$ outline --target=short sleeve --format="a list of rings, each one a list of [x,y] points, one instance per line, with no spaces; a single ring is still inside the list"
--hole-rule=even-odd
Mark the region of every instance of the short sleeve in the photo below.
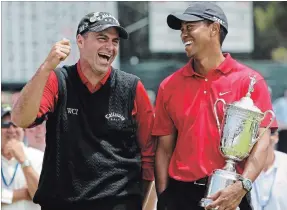
[[[153,128],[152,133],[152,135],[156,136],[160,136],[169,135],[173,133],[175,129],[174,123],[173,122],[166,108],[166,104],[164,98],[165,98],[163,86],[161,85],[159,88],[159,89],[156,101],[155,114],[155,119]]]

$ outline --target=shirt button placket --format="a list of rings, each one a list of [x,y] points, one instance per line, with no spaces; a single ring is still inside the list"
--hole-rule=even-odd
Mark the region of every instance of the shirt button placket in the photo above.
[[[203,79],[206,81],[204,82],[208,82],[208,79],[207,78]],[[207,94],[207,91],[205,89],[203,93],[206,94]],[[205,86],[207,87],[206,84]]]

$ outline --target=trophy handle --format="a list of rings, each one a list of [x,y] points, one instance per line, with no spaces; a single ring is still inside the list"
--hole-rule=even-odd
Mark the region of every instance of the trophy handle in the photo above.
[[[225,112],[225,107],[226,103],[224,99],[217,99],[214,105],[214,107],[213,107],[216,120],[219,133],[221,136],[221,131],[220,124],[217,112],[217,104],[220,100],[224,105],[223,109]]]
[[[261,120],[261,121],[266,117],[267,113],[270,113],[272,115],[272,119],[271,119],[269,124],[268,125],[260,135],[255,142],[257,142],[263,135],[270,127],[273,122],[275,118],[275,115],[273,111],[269,110],[268,109],[265,113],[264,111],[264,115]]]

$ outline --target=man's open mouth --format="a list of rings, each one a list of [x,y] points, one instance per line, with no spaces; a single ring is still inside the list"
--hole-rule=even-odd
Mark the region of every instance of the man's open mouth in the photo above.
[[[192,45],[193,41],[188,41],[183,44],[186,46]]]
[[[109,61],[110,60],[112,56],[108,54],[104,53],[98,53],[98,56],[101,58],[107,60],[105,61]]]

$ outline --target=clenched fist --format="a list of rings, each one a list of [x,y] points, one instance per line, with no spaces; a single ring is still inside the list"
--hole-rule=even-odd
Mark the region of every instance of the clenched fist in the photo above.
[[[13,157],[21,164],[25,161],[26,157],[25,153],[24,152],[24,146],[23,142],[14,139],[12,140],[11,140],[5,145],[3,153],[4,152],[5,154],[9,154],[9,156]]]
[[[69,40],[64,38],[64,39],[56,43],[52,48],[47,58],[46,59],[45,63],[49,66],[49,69],[53,70],[58,66],[60,62],[65,60],[69,55],[71,50],[71,45]]]

